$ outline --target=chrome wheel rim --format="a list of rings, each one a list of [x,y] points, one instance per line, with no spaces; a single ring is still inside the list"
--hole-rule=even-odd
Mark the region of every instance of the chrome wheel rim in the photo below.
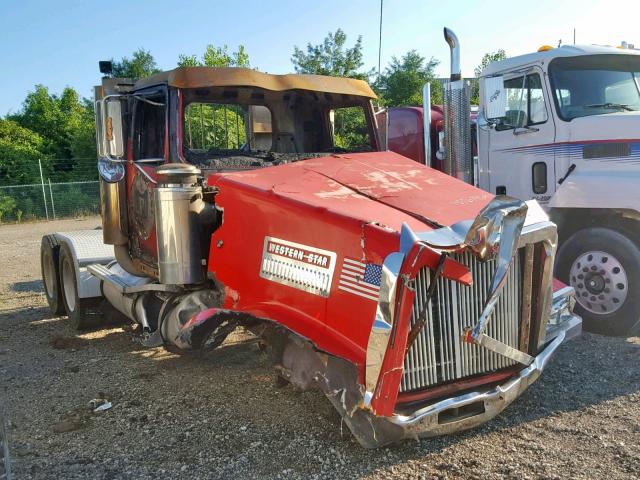
[[[63,287],[65,298],[66,304],[70,311],[74,311],[76,306],[75,293],[75,286],[74,277],[72,269],[68,260],[65,260],[62,265],[62,277]]]
[[[598,315],[612,314],[622,307],[627,297],[629,289],[627,274],[621,262],[614,256],[609,253],[601,251],[590,251],[584,253],[575,259],[570,270],[570,284],[575,289],[577,301],[585,310]]]
[[[53,298],[55,294],[54,290],[55,282],[55,269],[54,265],[53,258],[50,252],[45,252],[43,255],[44,279],[44,284],[47,295],[51,298]]]

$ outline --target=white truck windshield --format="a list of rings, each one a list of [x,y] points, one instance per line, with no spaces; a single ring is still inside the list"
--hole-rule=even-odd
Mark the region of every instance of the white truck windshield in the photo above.
[[[625,54],[607,54],[560,58],[554,59],[549,66],[549,72],[556,105],[560,118],[567,121],[578,117],[607,114],[624,111],[633,111],[640,110],[640,56]]]

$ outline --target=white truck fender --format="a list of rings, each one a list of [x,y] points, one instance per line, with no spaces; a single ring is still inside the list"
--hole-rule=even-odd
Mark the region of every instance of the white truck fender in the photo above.
[[[75,267],[77,273],[76,277],[78,282],[77,289],[79,298],[88,298],[101,297],[100,284],[100,280],[87,271],[88,265],[95,264],[108,264],[115,259],[113,246],[104,244],[103,239],[102,230],[82,230],[84,231],[58,232],[54,234],[59,244],[66,244],[69,248],[72,254]]]
[[[549,203],[549,208],[577,208],[620,209],[640,211],[640,171],[624,170],[590,170],[580,171],[580,167],[573,171],[558,188]]]

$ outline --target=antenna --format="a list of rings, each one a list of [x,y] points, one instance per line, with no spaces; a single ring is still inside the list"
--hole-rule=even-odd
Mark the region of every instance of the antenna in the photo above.
[[[381,51],[382,33],[383,11],[383,0],[380,0],[380,13],[379,34],[379,38],[378,71],[378,77],[380,76],[381,72]]]
[[[576,30],[574,27],[573,32],[573,43],[575,46],[576,42]]]

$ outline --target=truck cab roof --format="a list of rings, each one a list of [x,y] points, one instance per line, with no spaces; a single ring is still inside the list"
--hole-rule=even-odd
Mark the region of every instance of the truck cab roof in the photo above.
[[[356,79],[304,74],[294,74],[274,75],[247,68],[227,67],[183,67],[163,72],[138,80],[133,88],[136,90],[150,86],[164,84],[178,88],[235,87],[255,87],[273,91],[302,90],[358,96],[373,99],[378,98],[368,84],[364,81]]]
[[[623,55],[640,55],[640,50],[621,48],[609,46],[591,45],[563,45],[563,46],[513,57],[500,61],[494,62],[487,66],[482,72],[481,77],[491,76],[516,70],[519,68],[539,63],[547,63],[555,58],[562,57],[573,57],[587,55],[610,55],[614,54]]]

